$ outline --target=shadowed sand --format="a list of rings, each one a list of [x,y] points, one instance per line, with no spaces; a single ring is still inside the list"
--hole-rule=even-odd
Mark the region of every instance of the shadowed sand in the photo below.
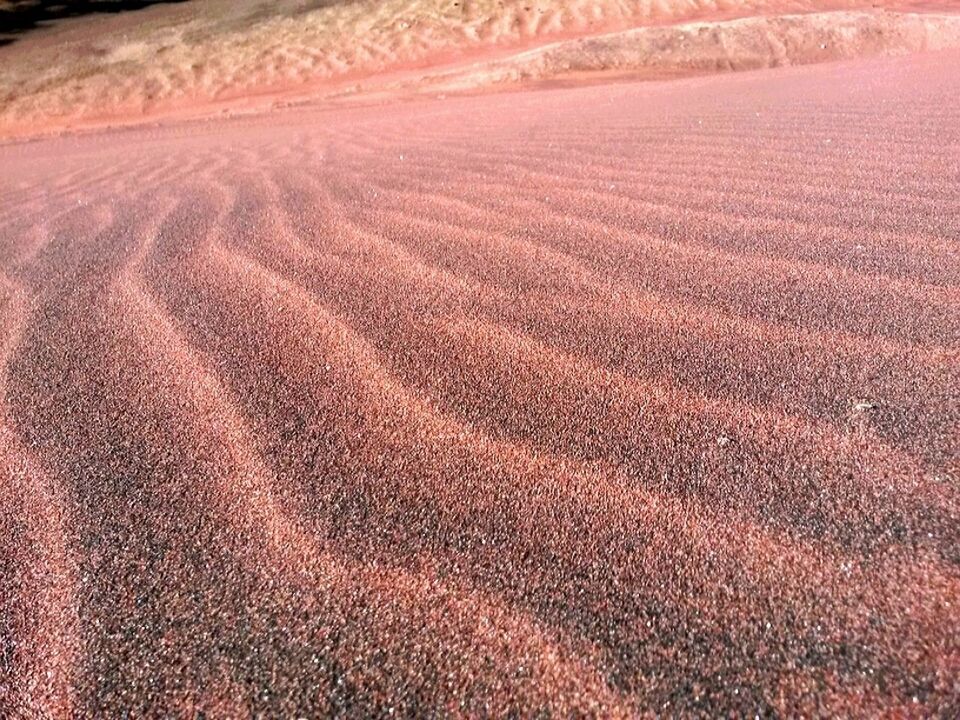
[[[291,109],[268,116],[97,133],[0,147],[0,500],[0,715],[20,717],[172,713],[388,716],[720,714],[956,716],[960,667],[960,245],[960,54],[948,51],[734,75],[417,101],[374,108]]]

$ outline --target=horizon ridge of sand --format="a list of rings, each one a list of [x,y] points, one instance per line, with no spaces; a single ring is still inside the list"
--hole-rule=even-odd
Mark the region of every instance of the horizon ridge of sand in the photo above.
[[[419,93],[460,93],[549,80],[592,81],[621,77],[657,79],[703,73],[827,61],[872,54],[892,54],[960,46],[960,16],[943,12],[952,5],[927,10],[901,3],[868,4],[856,1],[756,2],[743,6],[706,3],[654,11],[639,4],[612,5],[594,17],[577,3],[538,3],[474,12],[473,20],[459,28],[426,0],[395,5],[383,4],[377,20],[364,21],[363,3],[346,3],[287,19],[278,8],[250,27],[241,24],[221,37],[206,27],[213,19],[194,19],[177,5],[151,8],[142,31],[132,18],[88,39],[89,30],[108,21],[96,19],[19,41],[0,51],[0,138],[22,138],[70,130],[241,112],[265,112],[290,103],[383,101]],[[355,33],[351,53],[340,47]],[[484,32],[467,28],[498,27]],[[330,33],[341,27],[342,39]]]

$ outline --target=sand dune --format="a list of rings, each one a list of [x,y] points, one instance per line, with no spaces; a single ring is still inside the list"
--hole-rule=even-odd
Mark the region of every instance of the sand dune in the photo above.
[[[960,46],[959,6],[952,0],[934,5],[893,0],[691,0],[682,2],[551,0],[207,0],[203,3],[159,4],[134,12],[67,20],[25,34],[4,34],[4,7],[0,2],[0,138],[162,118],[267,110],[281,103],[340,100],[369,101],[398,94],[472,91],[522,81],[568,81],[624,75],[645,78],[812,63],[873,54],[895,54]]]
[[[815,63],[878,54],[895,54],[960,47],[960,15],[879,11],[872,9],[861,11],[810,12],[792,15],[754,16],[721,21],[712,20],[635,28],[581,38],[566,39],[496,59],[488,59],[437,71],[431,70],[387,84],[377,77],[357,84],[341,95],[359,94],[382,85],[394,90],[408,88],[417,92],[460,91],[522,82],[556,80],[581,82],[585,79],[608,80],[614,76],[645,79]]]
[[[296,108],[259,117],[102,132],[0,147],[0,500],[0,716],[23,717],[173,713],[386,716],[730,714],[956,716],[960,625],[960,248],[960,54],[948,51],[724,76],[413,101],[384,107]]]

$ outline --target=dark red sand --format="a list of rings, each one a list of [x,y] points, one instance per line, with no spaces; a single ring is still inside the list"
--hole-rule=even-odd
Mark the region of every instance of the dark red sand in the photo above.
[[[960,55],[954,53],[655,83],[529,92],[93,134],[0,148],[0,717],[339,715],[826,715],[956,717],[960,710]]]

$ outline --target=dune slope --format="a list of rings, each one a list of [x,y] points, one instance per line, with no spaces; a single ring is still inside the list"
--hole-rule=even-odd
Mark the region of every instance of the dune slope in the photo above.
[[[948,0],[934,4],[899,0],[601,0],[208,0],[151,6],[134,12],[69,19],[22,34],[4,35],[4,3],[0,2],[0,138],[61,131],[70,128],[264,109],[294,101],[367,98],[379,93],[470,90],[521,80],[619,73],[651,77],[820,62],[864,55],[960,47],[960,2]]]
[[[19,718],[173,713],[387,716],[532,714],[630,716],[642,713],[956,716],[960,627],[960,78],[956,51],[733,75],[429,100],[373,108],[291,109],[271,116],[98,133],[0,147],[0,484],[0,715]]]

